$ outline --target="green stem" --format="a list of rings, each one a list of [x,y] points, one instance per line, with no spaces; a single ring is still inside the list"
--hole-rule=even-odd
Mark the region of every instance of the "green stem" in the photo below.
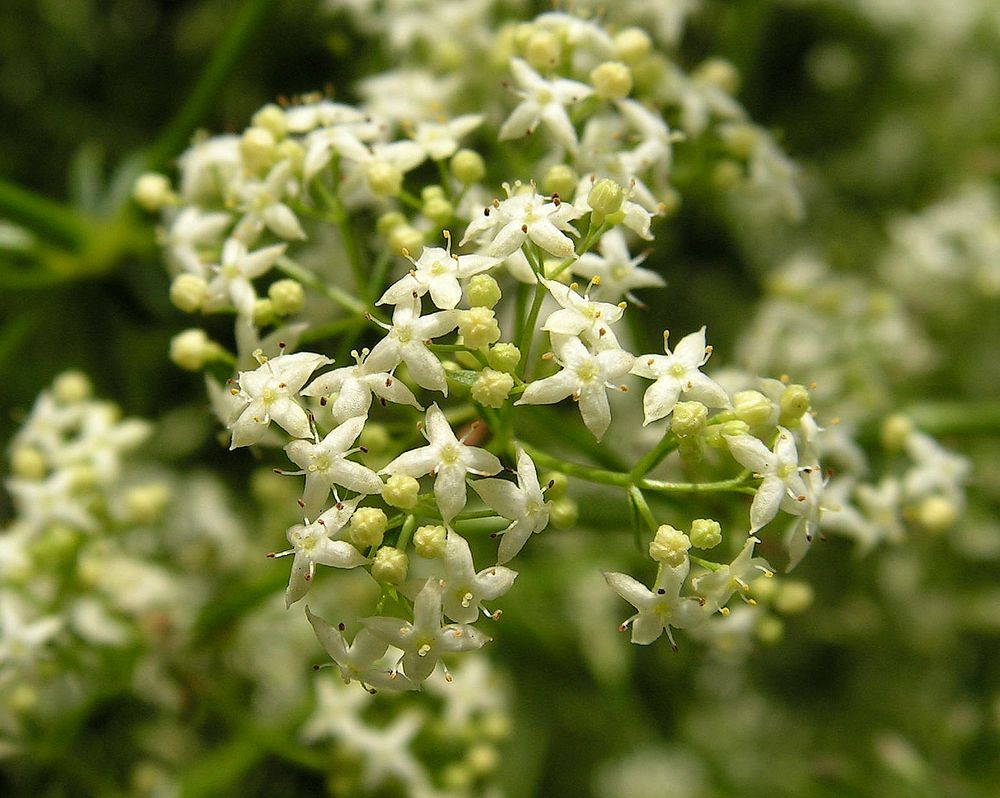
[[[74,251],[81,250],[93,234],[91,226],[79,215],[64,205],[4,180],[0,178],[0,215],[64,247]]]
[[[956,402],[923,403],[910,406],[902,411],[903,415],[911,419],[918,428],[931,435],[938,436],[961,435],[1000,435],[1000,401]]]
[[[312,272],[284,255],[276,261],[276,265],[279,270],[302,283],[320,292],[349,312],[358,316],[363,316],[367,311],[367,306],[352,295],[337,286],[325,282]]]
[[[656,520],[641,490],[633,484],[628,489],[629,499],[642,519],[651,531],[655,532],[659,525]]]
[[[404,521],[395,547],[403,552],[409,544],[417,525],[416,515],[408,514]]]
[[[247,0],[241,7],[234,21],[226,28],[226,32],[194,87],[187,95],[185,102],[150,149],[146,161],[149,169],[160,169],[188,145],[191,135],[213,107],[218,105],[217,99],[230,77],[239,67],[249,49],[265,29],[271,12],[278,4],[278,0]]]
[[[352,228],[348,214],[339,196],[318,179],[313,184],[323,200],[340,235],[354,275],[356,287],[359,293],[368,290],[368,281],[369,275],[362,256],[360,246]],[[335,177],[339,172],[339,159],[335,158],[331,168]]]
[[[521,359],[518,365],[519,376],[526,380],[528,379],[528,365],[537,321],[546,291],[544,286],[539,280],[536,284],[534,298],[527,318],[521,331],[517,345],[521,353]]]
[[[658,444],[644,456],[638,462],[631,472],[632,477],[637,480],[642,478],[651,470],[657,466],[667,455],[678,447],[679,443],[673,435],[668,427]]]

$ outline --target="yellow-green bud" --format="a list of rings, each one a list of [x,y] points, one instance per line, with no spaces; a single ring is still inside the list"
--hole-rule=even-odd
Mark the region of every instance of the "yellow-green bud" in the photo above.
[[[425,203],[438,198],[444,198],[445,196],[444,188],[440,185],[436,184],[431,184],[422,188],[420,194],[422,203]]]
[[[889,452],[901,451],[905,446],[908,439],[913,432],[914,426],[910,419],[902,415],[894,414],[885,419],[881,429],[880,435],[882,446]]]
[[[401,224],[392,229],[388,236],[388,244],[390,249],[396,254],[411,253],[420,251],[424,243],[424,239],[423,235],[420,231],[408,224]]]
[[[733,127],[727,133],[725,140],[725,147],[731,155],[742,160],[748,160],[757,148],[760,140],[760,135],[751,125],[742,124]]]
[[[47,469],[46,460],[42,453],[35,447],[27,445],[17,446],[12,452],[10,460],[12,474],[18,478],[30,480],[40,480],[45,476]]]
[[[468,766],[476,776],[481,777],[487,775],[495,770],[500,761],[497,749],[492,745],[483,742],[479,742],[471,747],[466,755],[466,762]]]
[[[279,280],[271,284],[268,289],[268,296],[272,302],[274,313],[280,316],[287,316],[301,311],[304,305],[304,291],[302,285],[294,279],[288,278]]]
[[[148,524],[157,520],[168,503],[170,496],[170,491],[166,484],[160,483],[151,483],[130,488],[125,495],[125,507],[127,520],[138,524]]]
[[[542,182],[543,191],[547,194],[557,194],[561,197],[571,198],[575,193],[579,180],[577,172],[571,167],[565,164],[555,164],[547,170]]]
[[[369,507],[361,507],[356,510],[350,519],[349,534],[351,542],[360,548],[379,546],[388,527],[388,520],[384,511],[379,508]]]
[[[175,198],[168,179],[164,175],[157,173],[144,173],[138,177],[133,187],[132,198],[140,207],[149,212],[155,212],[159,210],[165,205],[171,203]]]
[[[924,498],[917,507],[915,516],[918,523],[930,532],[935,533],[943,533],[953,526],[958,516],[958,509],[955,502],[943,496],[937,495]]]
[[[616,182],[607,178],[603,178],[595,183],[588,194],[588,203],[592,210],[593,221],[600,224],[605,217],[615,214],[622,209],[625,197],[625,193],[622,187]]]
[[[792,426],[798,423],[810,407],[810,395],[808,390],[805,386],[798,384],[790,384],[784,390],[780,398],[780,423],[785,426]]]
[[[480,375],[472,384],[471,393],[473,400],[487,407],[498,408],[502,406],[514,385],[513,377],[506,373],[487,368],[482,371]]]
[[[725,59],[717,58],[709,58],[696,68],[693,77],[701,82],[716,86],[729,94],[733,94],[738,90],[740,82],[740,75],[735,66]]]
[[[387,451],[394,442],[393,438],[389,431],[384,424],[373,422],[369,422],[365,424],[360,436],[358,443],[366,449],[372,454],[377,454]]]
[[[260,127],[251,127],[246,129],[241,137],[239,147],[243,161],[250,171],[257,173],[264,172],[274,163],[276,152],[276,143],[274,135],[267,129]]]
[[[493,310],[485,307],[476,307],[459,313],[458,330],[466,346],[475,349],[492,344],[499,340],[501,333]]]
[[[474,776],[471,769],[464,762],[452,762],[442,769],[441,774],[442,783],[445,789],[451,793],[467,793],[472,785]]]
[[[418,556],[430,559],[440,559],[444,557],[446,551],[447,531],[443,525],[425,525],[417,528],[414,533],[413,540],[414,549]]]
[[[495,741],[501,741],[509,738],[511,731],[511,722],[509,717],[503,712],[494,710],[486,714],[482,719],[480,723],[480,730],[484,738]]]
[[[404,510],[411,510],[417,505],[420,487],[418,481],[410,476],[398,474],[389,477],[382,489],[382,498],[391,506]]]
[[[813,602],[814,594],[812,586],[806,582],[795,580],[784,580],[780,584],[774,599],[774,606],[776,610],[787,615],[802,613],[809,608]]]
[[[687,552],[693,543],[685,533],[665,523],[658,528],[653,539],[649,545],[649,556],[654,560],[665,564],[671,567],[676,567],[682,564],[687,556]]]
[[[758,638],[763,644],[774,644],[780,641],[784,634],[785,625],[780,618],[765,615],[758,618],[757,625],[755,631]]]
[[[284,111],[278,106],[272,103],[264,106],[254,114],[251,121],[254,126],[263,128],[269,131],[275,140],[283,139],[287,133],[287,124]]]
[[[30,685],[16,682],[10,687],[12,687],[7,699],[11,710],[16,714],[27,714],[32,712],[37,707],[39,698],[39,691]]]
[[[169,356],[174,363],[185,370],[194,371],[200,371],[206,364],[217,356],[219,351],[218,345],[210,340],[204,330],[197,328],[193,328],[184,331],[173,337],[170,344]]]
[[[695,519],[692,523],[690,538],[692,544],[697,548],[705,550],[713,548],[722,541],[721,526],[719,522],[712,519]]]
[[[487,359],[491,368],[507,373],[513,373],[521,359],[521,355],[520,351],[514,344],[505,342],[496,344],[490,349]]]
[[[631,91],[633,84],[631,72],[626,64],[616,61],[608,61],[597,66],[590,72],[590,80],[598,97],[602,99],[621,99],[627,97]]]
[[[741,420],[731,420],[721,424],[709,425],[705,427],[703,436],[706,443],[713,448],[723,449],[727,448],[726,438],[736,436],[749,434],[750,428],[746,422]]]
[[[674,407],[671,422],[671,430],[679,439],[696,435],[704,428],[708,415],[708,409],[703,403],[695,401],[677,402]]]
[[[395,585],[399,585],[406,581],[409,562],[407,554],[395,547],[381,547],[376,553],[371,570],[372,577],[379,582]]]
[[[305,152],[302,146],[294,139],[284,139],[278,143],[276,161],[285,161],[289,163],[294,173],[301,174],[303,164],[305,157]]]
[[[525,58],[532,67],[540,71],[548,71],[559,62],[561,55],[561,44],[559,40],[553,33],[543,30],[539,30],[532,33],[524,47]]]
[[[490,274],[477,274],[470,279],[466,287],[466,296],[471,307],[493,308],[502,297],[502,292],[498,283]]]
[[[634,65],[646,58],[652,50],[652,41],[647,33],[639,28],[631,27],[621,31],[614,36],[613,43],[615,53],[617,57],[627,64]]]
[[[571,527],[576,524],[579,513],[578,503],[571,498],[565,497],[553,502],[550,506],[550,520],[557,529],[566,529]]]
[[[567,495],[569,481],[567,476],[560,472],[549,472],[543,476],[541,483],[542,487],[546,485],[552,485],[545,492],[546,499],[553,501],[559,500]]]
[[[377,161],[370,164],[367,169],[366,175],[369,188],[376,196],[392,197],[397,196],[402,188],[403,174],[396,166],[385,162]]]
[[[58,375],[53,384],[53,393],[57,401],[64,404],[71,404],[83,401],[91,397],[93,389],[91,381],[83,372],[76,370],[68,370]]]
[[[733,408],[737,418],[744,421],[752,427],[769,423],[774,410],[774,403],[760,392],[753,390],[736,392],[733,397]]]
[[[452,174],[464,185],[469,185],[479,181],[487,174],[484,160],[478,152],[468,149],[461,149],[453,155],[450,164]]]
[[[255,300],[252,312],[252,316],[253,322],[256,326],[261,327],[272,324],[276,319],[273,303],[270,298],[259,298]]]
[[[193,313],[201,308],[209,293],[208,284],[202,277],[192,274],[184,273],[179,275],[172,281],[169,294],[171,302],[180,310],[187,313]]]
[[[711,179],[713,184],[717,189],[725,191],[735,189],[743,182],[744,176],[744,168],[737,162],[730,159],[725,159],[718,163],[713,170]]]
[[[376,229],[377,233],[384,236],[389,235],[395,228],[408,223],[406,218],[400,211],[391,211],[380,216],[376,222]]]
[[[434,197],[425,201],[422,207],[422,214],[436,224],[443,227],[451,221],[454,211],[454,206],[444,196],[439,197]]]

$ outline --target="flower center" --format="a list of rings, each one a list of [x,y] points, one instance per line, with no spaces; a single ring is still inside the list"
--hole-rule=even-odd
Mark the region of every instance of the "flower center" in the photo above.
[[[447,465],[453,465],[459,462],[460,453],[457,447],[453,444],[447,444],[440,449],[440,459],[442,464]]]

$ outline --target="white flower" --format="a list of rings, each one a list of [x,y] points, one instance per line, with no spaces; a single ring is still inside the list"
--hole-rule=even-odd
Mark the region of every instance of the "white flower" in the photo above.
[[[11,478],[3,484],[12,496],[21,521],[34,532],[38,532],[54,521],[58,521],[87,532],[95,532],[101,527],[89,508],[91,498],[76,488],[73,470],[62,469],[39,481]]]
[[[490,638],[472,626],[465,624],[442,624],[442,598],[444,583],[436,579],[428,579],[414,601],[413,623],[395,617],[370,617],[361,620],[364,626],[377,636],[405,652],[401,661],[403,671],[410,680],[417,683],[421,682],[429,676],[443,655],[481,648]]]
[[[690,628],[704,621],[708,614],[697,598],[679,596],[691,562],[686,558],[683,563],[675,567],[662,566],[657,580],[652,589],[647,588],[631,576],[620,573],[608,572],[604,574],[609,585],[623,598],[639,611],[621,624],[620,628],[623,632],[632,624],[632,643],[644,645],[654,642],[665,630],[673,649],[678,650],[670,628]]]
[[[748,596],[751,582],[759,576],[772,576],[773,572],[765,559],[752,556],[754,545],[760,542],[756,537],[751,536],[747,540],[740,552],[731,564],[721,566],[717,570],[693,579],[692,588],[706,600],[706,611],[728,613],[725,607],[733,594],[738,592],[743,600],[754,603]]]
[[[487,270],[499,263],[499,258],[473,254],[456,256],[451,254],[451,240],[449,236],[447,248],[424,248],[419,258],[411,261],[414,267],[410,272],[387,289],[376,304],[396,304],[412,302],[412,297],[420,297],[429,292],[434,305],[443,310],[454,310],[463,295],[460,281]]]
[[[305,485],[303,495],[303,509],[306,518],[314,518],[326,501],[333,486],[338,485],[362,494],[381,493],[382,481],[371,469],[346,459],[348,455],[359,450],[350,448],[361,433],[367,420],[364,416],[349,419],[334,429],[320,442],[314,443],[304,440],[294,440],[284,447],[288,457],[304,471],[291,473],[305,474]]]
[[[363,628],[356,634],[352,644],[348,646],[344,637],[342,624],[336,628],[320,617],[312,613],[307,605],[306,615],[319,641],[331,658],[338,669],[345,684],[356,680],[373,693],[375,688],[391,690],[407,690],[416,688],[408,678],[378,667],[378,662],[385,656],[389,644]]]
[[[514,571],[501,565],[496,565],[476,572],[468,542],[454,531],[449,529],[444,558],[445,574],[444,578],[443,609],[445,615],[457,623],[472,623],[476,621],[481,608],[488,615],[499,616],[489,612],[482,604],[504,595],[510,589],[517,575]]]
[[[592,343],[597,341],[610,333],[610,326],[620,320],[624,311],[624,306],[590,300],[589,295],[581,296],[576,293],[576,284],[566,285],[557,281],[540,278],[543,284],[562,309],[551,313],[547,318],[541,329],[547,332],[571,336],[581,336]]]
[[[592,88],[580,82],[564,79],[545,80],[520,58],[512,58],[510,66],[513,77],[520,88],[517,92],[523,99],[502,125],[499,135],[501,141],[525,136],[533,132],[540,121],[544,122],[557,141],[573,154],[576,150],[577,141],[576,131],[564,106],[574,104],[590,96],[593,92]]]
[[[369,562],[351,543],[336,538],[350,519],[361,497],[356,497],[348,501],[340,502],[322,514],[312,523],[295,525],[287,530],[286,536],[293,548],[270,556],[279,557],[293,555],[293,562],[289,581],[285,594],[286,608],[290,606],[307,594],[317,564],[341,568],[353,568]]]
[[[632,259],[624,235],[619,229],[614,229],[602,236],[599,245],[600,255],[590,252],[583,254],[571,267],[573,272],[589,279],[598,278],[599,282],[595,284],[591,291],[595,298],[616,301],[624,297],[634,302],[639,302],[632,292],[636,289],[651,287],[662,287],[666,284],[663,278],[654,271],[638,267],[646,259],[646,252]]]
[[[645,240],[652,240],[653,236],[650,231],[652,220],[652,214],[642,205],[627,198],[623,202],[621,210],[624,215],[621,224]],[[590,174],[581,179],[574,202],[574,206],[582,216],[591,213],[592,209],[589,202],[589,193],[596,180],[596,174]],[[621,236],[619,228],[615,228],[603,237],[613,233]],[[628,196],[632,195],[634,188],[630,188]],[[645,270],[640,270],[650,274],[656,274]],[[662,281],[654,284],[663,285]],[[629,260],[626,254],[625,261]],[[634,178],[628,182],[633,183]]]
[[[218,246],[233,219],[228,213],[218,212],[205,212],[196,207],[190,206],[180,211],[170,224],[170,228],[161,235],[161,243],[165,248],[168,259],[177,267],[186,272],[207,278],[206,262],[203,256],[203,250]]]
[[[420,122],[412,134],[414,142],[421,147],[429,158],[436,161],[448,158],[456,152],[459,146],[459,140],[476,128],[482,123],[484,117],[480,114],[470,114],[459,116],[444,122]]]
[[[355,351],[351,353],[357,361],[356,365],[333,370],[322,374],[300,392],[302,396],[325,397],[336,394],[332,409],[332,415],[339,423],[358,416],[367,416],[372,400],[373,394],[383,400],[412,406],[419,410],[423,409],[407,386],[387,371],[374,369],[365,349],[360,355]]]
[[[289,240],[305,239],[306,235],[293,211],[282,200],[292,185],[292,166],[288,160],[277,163],[262,181],[250,181],[240,187],[238,193],[237,206],[244,214],[232,235],[248,242],[254,241],[266,227],[277,237]]]
[[[496,200],[470,223],[459,245],[475,240],[486,244],[485,254],[498,258],[506,258],[517,250],[529,239],[548,253],[561,258],[568,258],[575,255],[574,243],[565,233],[577,236],[578,232],[569,222],[581,215],[572,204],[560,201],[557,197],[547,198],[530,191],[515,194],[502,201]]]
[[[372,349],[366,361],[367,368],[375,372],[386,372],[396,367],[401,361],[405,362],[413,380],[426,389],[439,391],[447,396],[448,391],[446,375],[440,360],[428,350],[427,344],[431,339],[447,334],[457,327],[459,318],[458,311],[446,310],[421,317],[419,299],[413,299],[396,305],[392,318],[392,325],[381,325],[390,333]]]
[[[224,244],[220,263],[215,269],[217,274],[208,284],[209,296],[205,303],[206,311],[216,310],[230,301],[242,317],[252,317],[257,296],[252,280],[268,272],[277,260],[285,251],[287,245],[281,244],[270,246],[251,252],[243,241],[232,236]]]
[[[305,411],[294,398],[314,370],[333,361],[322,355],[306,352],[284,355],[267,360],[257,370],[240,373],[238,395],[245,404],[245,408],[230,426],[232,433],[231,450],[258,442],[267,430],[272,419],[294,438],[307,438],[312,436],[309,419]]]
[[[904,477],[903,485],[906,498],[911,501],[918,500],[939,491],[950,497],[960,497],[962,486],[966,479],[970,470],[970,463],[966,458],[950,452],[932,438],[918,431],[913,431],[907,436],[905,444],[906,452],[914,461],[915,465],[908,470]]]
[[[709,407],[727,407],[730,403],[725,390],[713,380],[698,371],[710,357],[711,349],[705,345],[705,326],[701,329],[682,338],[672,353],[666,345],[666,333],[663,338],[666,355],[649,354],[637,357],[631,373],[656,381],[645,392],[643,401],[646,425],[670,414],[682,394]]]
[[[379,473],[393,475],[400,474],[416,478],[431,473],[436,475],[434,491],[444,522],[449,523],[464,507],[467,499],[465,479],[466,472],[484,476],[492,476],[501,470],[501,463],[494,455],[482,449],[468,446],[456,438],[443,413],[435,403],[426,412],[426,423],[422,431],[429,445],[415,450],[405,452],[393,460]]]
[[[585,424],[599,441],[611,423],[611,412],[606,390],[622,388],[615,381],[625,376],[631,367],[634,359],[630,353],[618,348],[610,348],[593,355],[578,338],[568,338],[560,347],[554,358],[563,368],[558,374],[530,383],[516,404],[551,404],[571,396],[578,402],[582,418]]]
[[[802,514],[806,503],[807,489],[800,473],[796,444],[793,435],[786,429],[779,426],[773,451],[768,450],[761,441],[750,435],[729,436],[726,440],[733,457],[742,465],[763,480],[751,504],[751,536],[775,517],[779,509],[794,515]]]
[[[472,486],[487,505],[500,515],[512,522],[502,534],[498,552],[498,564],[507,563],[519,553],[532,533],[538,533],[544,530],[549,520],[549,506],[540,487],[535,465],[529,455],[518,447],[517,454],[517,467],[518,485],[499,479],[484,479],[473,482]]]
[[[344,738],[344,744],[350,749],[359,752],[363,758],[361,783],[365,794],[386,794],[375,789],[389,780],[394,784],[405,784],[413,796],[431,796],[437,794],[432,788],[424,765],[413,755],[409,744],[424,724],[424,717],[422,713],[412,710],[401,714],[386,726],[373,727],[361,722],[351,733]]]
[[[305,154],[303,160],[303,178],[307,183],[329,164],[335,152],[343,157],[361,160],[368,158],[370,154],[364,142],[374,139],[381,133],[381,126],[366,119],[359,111],[359,118],[344,121],[314,131],[305,138]]]
[[[294,106],[284,110],[285,123],[289,132],[300,134],[307,133],[317,128],[330,127],[363,121],[365,117],[364,113],[352,106],[333,102],[326,100]]]
[[[0,663],[7,665],[14,663],[30,663],[41,655],[43,647],[62,629],[63,621],[54,616],[34,618],[25,603],[12,592],[5,592],[0,595]]]

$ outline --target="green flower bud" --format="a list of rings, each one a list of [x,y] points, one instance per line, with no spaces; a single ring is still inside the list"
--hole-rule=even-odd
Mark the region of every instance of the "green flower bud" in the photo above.
[[[590,80],[598,97],[602,99],[622,99],[628,96],[631,91],[633,84],[632,76],[628,66],[622,62],[608,61],[597,66],[590,72]]]
[[[542,72],[547,71],[559,63],[561,56],[561,44],[559,40],[553,33],[543,30],[533,31],[524,47],[525,60],[535,69]]]
[[[57,401],[64,404],[74,404],[85,400],[91,397],[93,390],[91,381],[83,372],[76,370],[68,370],[58,375],[53,384],[53,393]]]
[[[436,224],[443,227],[451,221],[454,211],[454,207],[445,197],[434,197],[424,203],[422,207],[422,214]]]
[[[427,525],[416,528],[412,539],[415,551],[419,556],[430,559],[440,559],[444,557],[446,549],[447,529],[441,525]]]
[[[932,533],[943,533],[954,525],[958,517],[958,508],[953,500],[940,495],[925,497],[916,508],[915,517],[917,522],[928,531]]]
[[[669,525],[665,524],[658,528],[653,539],[649,545],[649,556],[654,560],[672,567],[676,567],[682,564],[687,556],[687,552],[693,543],[686,534]]]
[[[757,637],[762,643],[769,644],[774,644],[780,641],[784,634],[784,624],[781,619],[773,616],[762,616],[757,620],[756,633]]]
[[[278,143],[277,150],[276,161],[287,161],[291,165],[292,171],[296,174],[301,175],[305,156],[305,152],[302,146],[296,141],[292,139],[284,139]]]
[[[208,284],[202,277],[192,274],[185,273],[179,275],[172,281],[169,294],[171,302],[180,310],[187,313],[193,313],[201,308],[209,293]]]
[[[774,410],[774,403],[760,392],[751,390],[737,392],[733,397],[733,407],[735,415],[752,427],[769,423]]]
[[[579,180],[579,176],[573,168],[564,164],[556,164],[549,168],[544,177],[542,183],[543,191],[547,194],[557,194],[561,197],[572,197],[575,193]]]
[[[304,291],[302,286],[298,281],[289,278],[279,280],[271,284],[268,289],[268,296],[272,303],[274,312],[281,317],[300,312],[304,305]]]
[[[133,187],[132,198],[140,207],[149,212],[156,212],[166,205],[171,203],[175,200],[175,196],[171,189],[170,182],[164,175],[157,173],[144,173],[137,178]]]
[[[407,219],[401,212],[395,211],[391,211],[380,216],[376,222],[376,230],[379,234],[384,236],[388,235],[396,228],[407,223]]]
[[[566,529],[575,525],[578,519],[579,511],[577,502],[570,498],[565,497],[552,503],[550,507],[550,520],[554,527],[558,529]]]
[[[491,368],[507,373],[513,373],[520,361],[521,357],[520,351],[514,344],[505,342],[496,344],[490,349],[487,359]]]
[[[246,129],[241,137],[239,147],[241,156],[246,166],[251,172],[258,173],[264,172],[275,162],[276,150],[276,143],[275,138],[269,130],[261,127],[251,127]]]
[[[633,66],[645,59],[650,53],[652,49],[652,40],[646,32],[638,28],[632,27],[621,31],[614,36],[613,45],[616,56],[628,65]]]
[[[145,485],[134,486],[127,491],[124,498],[126,520],[140,524],[150,524],[157,520],[166,506],[170,498],[170,492],[168,486],[162,483],[150,483]]]
[[[172,361],[181,368],[190,371],[201,371],[207,363],[215,359],[219,351],[218,345],[210,340],[204,330],[197,328],[193,328],[182,332],[173,337],[170,344],[169,356]]]
[[[420,231],[408,224],[404,224],[394,227],[388,235],[388,243],[389,247],[394,253],[402,255],[408,253],[419,252],[422,248],[424,243],[424,239],[423,235]]]
[[[20,479],[33,480],[40,480],[46,475],[47,469],[46,459],[36,447],[26,445],[15,447],[11,454],[10,461],[11,473]]]
[[[714,186],[718,189],[724,191],[734,190],[741,185],[744,179],[744,170],[740,163],[730,159],[726,159],[717,163],[712,173],[711,179]]]
[[[382,489],[382,498],[391,506],[404,510],[411,510],[417,505],[420,487],[418,481],[410,476],[398,474],[389,477]]]
[[[569,481],[567,476],[560,472],[549,472],[542,477],[541,484],[543,488],[547,485],[552,485],[545,492],[545,496],[547,500],[558,501],[567,495]]]
[[[369,507],[361,507],[356,510],[350,519],[349,534],[351,542],[360,548],[379,546],[382,542],[384,534],[388,526],[388,520],[384,511],[379,508]]]
[[[493,308],[502,297],[502,292],[498,283],[490,274],[477,274],[471,278],[466,287],[466,296],[471,307]]]
[[[251,121],[254,126],[265,129],[270,132],[275,140],[281,140],[287,135],[287,125],[284,110],[278,106],[272,103],[264,106],[254,114]]]
[[[883,423],[880,432],[881,441],[883,448],[890,452],[900,451],[905,447],[907,440],[913,432],[914,426],[910,419],[900,414],[895,414],[887,417]]]
[[[679,439],[696,435],[704,428],[708,415],[708,408],[703,403],[695,401],[677,402],[673,410],[671,422],[671,430]]]
[[[751,126],[747,124],[741,124],[730,128],[725,139],[725,145],[728,152],[734,157],[744,161],[749,159],[758,146],[761,135]]]
[[[727,60],[720,58],[710,58],[698,66],[694,72],[693,77],[700,82],[716,86],[729,94],[734,94],[739,89],[740,77],[738,70]]]
[[[691,531],[689,536],[692,545],[697,548],[705,550],[713,548],[722,541],[721,527],[720,523],[712,519],[695,519],[692,523]]]
[[[783,580],[780,584],[774,599],[774,607],[777,611],[787,615],[797,614],[805,611],[812,605],[814,598],[814,592],[812,586],[806,582],[795,580]]]
[[[475,349],[494,343],[500,338],[501,333],[493,310],[483,307],[476,307],[469,310],[460,311],[458,329],[466,346]]]
[[[483,742],[479,742],[472,746],[466,755],[465,760],[468,766],[475,776],[480,777],[486,776],[496,770],[500,760],[497,750],[494,746]]]
[[[436,184],[432,184],[426,186],[421,189],[421,202],[426,203],[434,199],[444,198],[445,196],[444,188],[440,185]]]
[[[479,181],[485,176],[486,172],[485,162],[478,152],[468,149],[461,149],[453,155],[450,164],[452,174],[464,185],[470,185]]]
[[[268,298],[258,298],[255,302],[253,307],[252,314],[253,323],[259,327],[270,325],[276,320],[273,302]]]
[[[808,390],[805,386],[797,384],[790,384],[784,390],[780,398],[780,423],[785,426],[792,426],[798,423],[810,407],[810,395]]]
[[[409,562],[406,553],[398,549],[389,546],[378,549],[371,570],[372,577],[379,582],[395,585],[399,585],[406,581]]]
[[[471,386],[471,395],[474,400],[487,407],[498,408],[502,406],[514,385],[513,377],[509,374],[485,368]]]
[[[742,435],[750,434],[750,427],[745,421],[739,420],[732,420],[719,424],[709,425],[705,427],[703,436],[706,443],[713,448],[722,449],[727,449],[726,437]]]
[[[375,195],[385,197],[393,197],[398,195],[402,189],[403,174],[397,167],[391,164],[377,161],[370,164],[367,169],[366,175],[369,188]]]
[[[607,178],[603,178],[595,183],[588,194],[588,202],[592,210],[593,221],[600,224],[605,218],[621,211],[625,197],[625,193],[622,187],[616,182]]]

